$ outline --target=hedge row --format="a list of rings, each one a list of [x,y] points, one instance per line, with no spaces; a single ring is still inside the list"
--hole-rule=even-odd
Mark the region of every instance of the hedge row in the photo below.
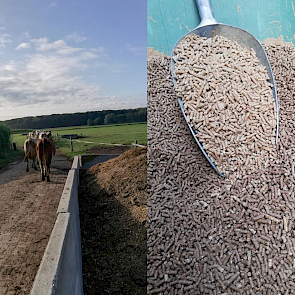
[[[0,124],[0,158],[4,157],[6,152],[11,149],[11,133],[10,129],[6,126],[2,124]]]

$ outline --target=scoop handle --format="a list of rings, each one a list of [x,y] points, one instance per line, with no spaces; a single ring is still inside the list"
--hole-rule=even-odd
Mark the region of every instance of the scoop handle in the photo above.
[[[198,28],[201,27],[208,25],[217,24],[217,21],[214,19],[212,11],[212,7],[210,1],[211,0],[195,0],[197,6],[201,21],[199,25],[198,24]]]

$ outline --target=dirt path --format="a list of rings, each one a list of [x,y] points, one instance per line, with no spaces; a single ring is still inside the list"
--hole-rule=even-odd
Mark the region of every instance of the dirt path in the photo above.
[[[13,162],[4,167],[5,168],[0,169],[0,185],[4,184],[13,180],[16,180],[23,176],[27,174],[24,167],[25,167],[25,164],[23,162],[23,156],[21,156]]]
[[[59,153],[54,156],[51,168],[51,183],[41,182],[40,170],[36,171],[31,168],[29,173],[25,172],[25,164],[21,159],[16,161],[5,168],[0,170],[0,294],[6,295],[15,294],[29,294],[34,279],[40,263],[56,218],[56,212],[66,179],[68,171],[71,166],[71,162],[65,157]]]

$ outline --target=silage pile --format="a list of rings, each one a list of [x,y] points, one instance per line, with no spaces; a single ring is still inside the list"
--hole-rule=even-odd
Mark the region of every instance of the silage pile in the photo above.
[[[295,110],[295,66],[294,61],[295,47],[281,43],[272,45],[270,41],[265,47],[275,75],[280,109],[280,136],[275,159],[266,170],[256,170],[244,176],[232,185],[228,179],[218,176],[199,150],[181,113],[173,87],[170,70],[170,58],[157,57],[148,61],[148,244],[148,294],[295,294],[295,237],[293,232],[295,217],[295,180],[294,176],[295,128],[294,118]]]
[[[147,207],[146,203],[147,193],[147,148],[132,148],[117,157],[96,165],[86,171],[82,170],[80,175],[79,198],[83,271],[84,294],[127,294],[142,295],[146,294],[146,254],[147,250],[146,237],[146,217]]]
[[[100,189],[113,196],[133,214],[135,218],[142,222],[146,221],[147,207],[146,205],[147,201],[147,149],[137,147],[132,149],[128,150],[117,157],[96,165],[90,168],[89,171],[97,176],[96,183],[99,185]]]

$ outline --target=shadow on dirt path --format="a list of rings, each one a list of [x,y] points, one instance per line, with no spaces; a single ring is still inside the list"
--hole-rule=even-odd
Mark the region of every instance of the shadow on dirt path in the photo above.
[[[0,169],[0,185],[1,185],[10,181],[18,179],[26,174],[25,168],[26,169],[25,163],[23,163],[23,155],[21,155],[21,156],[17,158],[12,162],[8,164],[4,167]]]

